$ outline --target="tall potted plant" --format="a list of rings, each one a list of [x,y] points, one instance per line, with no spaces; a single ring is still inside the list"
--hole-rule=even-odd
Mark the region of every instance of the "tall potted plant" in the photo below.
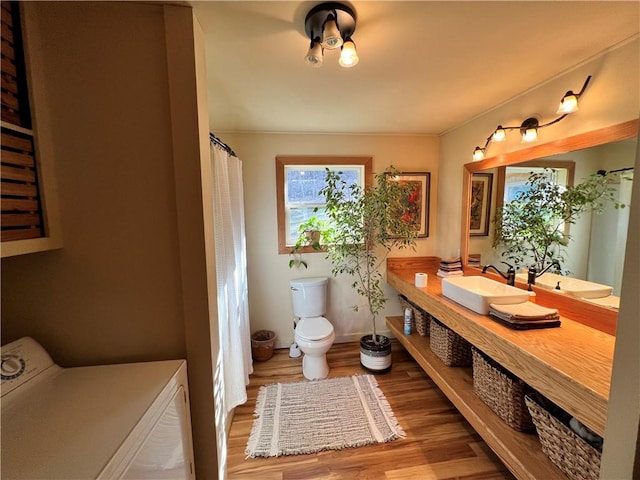
[[[365,368],[375,372],[387,371],[391,366],[391,343],[388,337],[376,333],[376,318],[388,300],[383,289],[384,280],[381,268],[391,250],[395,248],[414,247],[420,219],[415,217],[417,198],[414,184],[397,182],[394,178],[398,171],[391,167],[383,173],[377,174],[373,185],[363,188],[355,184],[348,185],[337,172],[326,169],[326,186],[319,192],[325,199],[327,216],[333,229],[331,242],[325,248],[332,263],[332,275],[347,274],[353,277],[352,288],[365,299],[371,322],[371,333],[363,336],[360,341],[361,363]],[[360,307],[356,304],[353,308],[357,312]]]

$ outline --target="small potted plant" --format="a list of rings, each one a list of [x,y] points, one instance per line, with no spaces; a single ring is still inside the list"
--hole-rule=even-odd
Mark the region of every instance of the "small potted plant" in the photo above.
[[[316,251],[321,251],[324,245],[328,244],[331,240],[332,230],[328,222],[319,218],[315,214],[299,225],[298,230],[299,235],[295,245],[291,249],[289,254],[293,257],[289,261],[289,268],[301,266],[308,268],[307,262],[302,259],[301,253],[302,247],[310,247]]]
[[[410,184],[395,181],[393,177],[398,171],[391,167],[386,172],[376,175],[374,185],[364,188],[354,184],[348,186],[339,173],[326,169],[326,186],[319,192],[325,199],[327,216],[332,227],[332,240],[325,248],[332,263],[332,275],[347,274],[353,277],[352,288],[366,300],[371,322],[371,332],[360,339],[361,364],[370,371],[380,373],[391,369],[391,343],[388,337],[376,333],[376,318],[388,300],[383,289],[384,280],[381,268],[392,248],[414,247],[417,230],[416,219],[407,214],[412,210],[407,202],[411,200],[414,187]],[[357,311],[360,307],[356,305],[352,308]]]

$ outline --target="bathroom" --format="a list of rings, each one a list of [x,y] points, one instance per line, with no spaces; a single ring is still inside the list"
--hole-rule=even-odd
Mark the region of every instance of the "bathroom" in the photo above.
[[[95,58],[88,49],[77,52],[83,62],[77,62],[60,47],[43,66],[52,84],[47,96],[56,125],[51,134],[56,141],[56,173],[64,240],[64,249],[2,259],[3,340],[27,333],[42,338],[62,364],[73,365],[153,359],[193,357],[193,414],[206,422],[213,414],[204,402],[211,385],[211,367],[196,366],[196,360],[216,355],[201,341],[202,331],[197,320],[207,315],[205,282],[201,268],[203,257],[197,222],[183,223],[195,201],[186,185],[199,185],[199,174],[173,158],[171,149],[185,148],[166,140],[193,128],[192,109],[183,114],[190,120],[179,126],[169,118],[169,81],[163,41],[162,7],[136,4],[114,4],[98,14],[91,8],[51,7],[50,15],[58,15],[60,24],[43,24],[47,37],[67,45],[57,29],[73,31],[76,38],[94,38]],[[558,75],[532,84],[524,95],[496,107],[478,118],[466,117],[459,127],[440,135],[395,134],[219,133],[244,161],[250,303],[252,330],[268,328],[277,332],[279,348],[287,348],[293,338],[288,282],[291,277],[328,275],[330,268],[322,254],[308,254],[309,268],[303,272],[288,269],[288,255],[276,252],[275,155],[373,155],[375,172],[392,163],[403,171],[431,171],[430,237],[419,240],[415,256],[456,256],[460,243],[460,213],[462,206],[462,165],[471,161],[471,152],[499,122],[515,123],[554,104],[567,89],[578,89],[588,74],[595,75],[579,115],[544,130],[545,142],[638,118],[638,38],[574,69],[571,62]],[[364,329],[364,315],[353,313],[346,307],[356,301],[345,279],[331,279],[328,319],[341,318],[336,341],[355,340]],[[140,33],[128,66],[136,75],[121,75],[118,55],[110,53],[120,38],[114,24]],[[194,433],[200,443],[216,444],[211,432]],[[632,367],[634,360],[621,358],[620,372]],[[495,155],[518,145],[493,145]],[[89,25],[101,35],[95,38],[77,24]],[[399,304],[390,302],[387,313],[399,313]],[[368,61],[364,44],[359,46],[362,64]],[[112,137],[107,150],[101,141],[107,131]],[[301,61],[306,45],[301,45],[297,60]],[[81,168],[89,157],[91,168]],[[105,94],[95,93],[98,84]]]

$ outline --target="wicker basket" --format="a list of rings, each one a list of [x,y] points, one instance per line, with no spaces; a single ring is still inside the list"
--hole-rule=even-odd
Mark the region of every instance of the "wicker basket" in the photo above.
[[[472,346],[473,366],[473,384],[476,395],[509,426],[518,431],[525,431],[533,429],[533,422],[524,400],[525,394],[534,392],[531,388],[492,359],[488,357],[482,352]]]
[[[471,345],[465,340],[433,317],[431,317],[430,330],[430,348],[437,357],[447,366],[468,366],[472,365]]]
[[[543,452],[549,457],[552,462],[570,478],[574,480],[598,480],[600,467],[601,455],[600,450],[594,447],[571,430],[559,417],[571,417],[548,400],[538,394],[526,394],[525,401],[530,413],[539,436]]]
[[[407,308],[411,308],[413,315],[413,320],[416,330],[420,336],[429,336],[429,321],[430,317],[429,314],[411,302],[403,295],[399,295],[399,300],[402,307],[403,311]]]
[[[251,335],[252,355],[253,359],[257,361],[264,361],[268,360],[273,356],[275,341],[275,334],[273,331],[265,330],[259,330]]]

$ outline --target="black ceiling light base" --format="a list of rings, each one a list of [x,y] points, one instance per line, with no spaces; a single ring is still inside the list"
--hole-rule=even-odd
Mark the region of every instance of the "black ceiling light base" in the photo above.
[[[356,17],[354,11],[342,3],[334,2],[326,2],[316,6],[309,11],[305,19],[305,31],[310,40],[322,39],[322,35],[324,24],[331,16],[335,19],[343,39],[347,39],[353,35],[356,25]]]
[[[520,131],[523,136],[527,129],[537,129],[539,126],[539,121],[537,118],[531,117],[523,121],[520,128]]]

